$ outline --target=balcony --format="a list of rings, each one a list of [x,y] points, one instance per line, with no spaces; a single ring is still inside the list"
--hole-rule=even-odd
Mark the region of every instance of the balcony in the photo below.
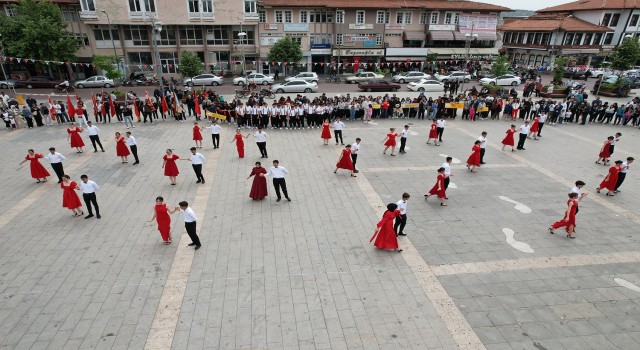
[[[130,11],[128,12],[129,18],[130,20],[135,21],[143,21],[152,18],[158,19],[158,16],[156,12],[141,11]]]
[[[98,19],[98,16],[97,11],[79,11],[79,17],[82,19]]]
[[[198,21],[202,20],[207,21],[214,21],[215,19],[214,14],[211,12],[188,12],[188,17],[190,21]]]
[[[249,13],[245,12],[244,15],[244,19],[248,21],[258,21],[259,19],[259,15],[257,12],[253,12]]]

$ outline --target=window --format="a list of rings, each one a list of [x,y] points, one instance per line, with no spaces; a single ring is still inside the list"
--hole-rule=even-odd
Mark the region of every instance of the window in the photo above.
[[[389,23],[390,11],[380,10],[378,12],[377,10],[376,23],[379,24],[387,24]]]
[[[596,33],[594,36],[593,45],[601,45],[601,43],[603,35],[602,33]]]
[[[550,38],[551,34],[549,33],[543,33],[542,38],[541,44],[544,45],[549,45],[550,42]]]
[[[155,4],[155,0],[128,0],[129,10],[129,12],[155,12],[156,10]]]
[[[357,11],[356,12],[356,24],[364,24],[365,22],[365,11],[363,10],[359,10]]]
[[[336,36],[336,45],[340,45],[339,46],[343,45],[343,34],[341,33],[337,33]]]
[[[188,2],[189,12],[193,13],[200,12],[199,4],[199,0],[188,0]]]
[[[177,72],[176,64],[178,64],[178,56],[177,52],[161,52],[159,53],[160,57],[160,61],[161,67],[163,73],[172,73],[172,74]]]
[[[447,12],[446,14],[445,12],[445,16],[444,23],[447,24],[452,24],[453,20],[453,13],[449,12]]]
[[[535,33],[534,44],[539,45],[541,45],[542,33]]]
[[[611,18],[611,20],[609,24],[610,27],[614,27],[617,26],[618,22],[619,22],[620,14],[613,14]]]
[[[77,22],[80,20],[77,8],[67,7],[61,7],[61,12],[63,20],[63,21],[70,22]]]
[[[432,14],[431,12],[430,23],[431,24],[438,24],[439,22],[439,13],[435,12],[433,12]]]
[[[584,36],[583,46],[584,45],[591,45],[591,42],[593,37],[593,33],[586,33]]]
[[[344,23],[344,11],[336,11],[336,16],[335,14],[336,22],[337,23]]]
[[[4,7],[6,16],[13,17],[13,16],[17,16],[17,5],[15,4],[5,4]]]
[[[412,18],[412,12],[397,12],[396,23],[399,24],[411,24]]]
[[[459,13],[455,13],[454,18],[454,24],[458,24],[459,20]]]
[[[287,34],[286,36],[290,38],[293,42],[295,42],[300,45],[301,45],[301,42],[302,38],[298,36],[295,36]]]
[[[80,3],[82,11],[96,11],[94,0],[81,0]]]
[[[148,26],[124,26],[124,36],[126,41],[131,41],[134,46],[148,46],[150,43],[149,37],[149,33],[150,27]]]
[[[213,13],[214,11],[213,4],[213,0],[201,0],[202,4],[202,12],[205,13]]]
[[[259,23],[265,23],[267,22],[267,18],[266,11],[262,10],[261,9],[258,13],[259,17]]]
[[[206,40],[208,45],[229,45],[229,26],[214,26],[210,29],[207,29],[207,36]]]
[[[291,23],[292,21],[292,11],[288,10],[285,11],[281,10],[277,10],[276,12],[275,10],[275,15],[276,23],[284,23],[282,22]]]
[[[306,11],[300,11],[300,23],[333,23],[333,13],[322,12]]]
[[[175,29],[174,27],[166,27],[156,35],[156,45],[161,46],[173,46],[177,44],[176,38]]]
[[[248,27],[244,27],[243,30],[247,35],[242,38],[242,43],[240,43],[239,42],[240,37],[239,39],[238,35],[240,32],[239,27],[234,27],[232,31],[232,35],[234,39],[234,41],[240,44],[249,45],[255,45],[254,33],[253,29],[245,29]]]
[[[603,19],[601,23],[602,26],[608,26],[611,18],[611,14],[609,13],[605,13],[603,17]]]
[[[283,11],[278,10],[276,11],[275,12],[275,22],[278,23],[283,23]]]
[[[580,45],[582,40],[582,36],[584,36],[580,33],[576,33],[574,37],[573,44],[574,45]]]
[[[246,14],[250,14],[257,13],[257,0],[244,0],[244,13]]]
[[[116,40],[120,40],[119,35],[117,29],[113,28],[110,31],[108,27],[95,27],[93,30],[95,40],[97,41],[101,41],[105,40],[107,41]]]
[[[203,40],[202,29],[198,26],[180,26],[180,45],[203,45],[204,41]]]
[[[603,45],[611,45],[613,38],[614,33],[607,33],[604,38],[604,42]]]
[[[285,17],[285,22],[288,23],[292,23],[292,11],[288,10],[286,11],[284,11]]]
[[[640,16],[636,14],[632,16],[630,20],[629,26],[634,27],[636,27],[638,23],[639,17]]]
[[[332,44],[332,34],[320,34],[314,33],[316,34],[311,33],[313,34],[310,34],[310,44]]]
[[[423,25],[428,23],[428,13],[424,12],[421,12],[419,19],[419,24],[423,24]]]
[[[128,55],[127,53],[129,64],[140,65],[152,65],[152,57],[151,52],[128,52]]]
[[[562,45],[572,45],[573,40],[574,36],[574,34],[572,33],[567,33],[565,36],[564,44]]]
[[[382,34],[376,34],[376,46],[377,44],[379,46],[383,44],[383,38]]]

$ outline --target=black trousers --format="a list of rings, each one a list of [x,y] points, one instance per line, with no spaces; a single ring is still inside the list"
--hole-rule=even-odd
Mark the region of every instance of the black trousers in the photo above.
[[[485,150],[485,148],[481,148],[480,151],[480,162],[481,164],[484,163],[484,157],[486,148]]]
[[[396,236],[403,233],[403,230],[406,224],[407,220],[407,215],[405,214],[399,215],[401,216],[396,217],[395,221],[394,230],[396,234]],[[399,227],[399,231],[398,229]]]
[[[205,181],[203,176],[202,173],[202,164],[192,164],[192,166],[197,177],[198,181],[202,181],[203,182]]]
[[[277,199],[281,199],[281,195],[280,190],[282,190],[282,192],[287,199],[289,198],[288,195],[286,184],[286,182],[284,178],[274,178],[273,180],[273,184],[276,192],[277,198]]]
[[[131,152],[134,157],[135,161],[135,163],[139,163],[139,160],[137,152],[137,145],[129,145]]]
[[[100,215],[99,214],[99,207],[97,202],[97,198],[95,193],[83,193],[83,198],[88,211],[89,215],[93,215],[92,207],[92,203],[95,208],[96,214]]]
[[[517,145],[517,149],[523,149],[524,147],[525,142],[527,137],[527,134],[520,133],[519,136],[518,144]]]
[[[100,141],[99,136],[100,135],[89,135],[89,137],[91,141],[95,151],[97,151],[97,149],[96,144],[100,146],[101,150],[104,151],[104,149]]]
[[[538,131],[537,136],[541,136],[541,131],[545,123],[539,123],[539,127]]]
[[[609,153],[612,155],[614,153],[615,145],[609,145]]]
[[[615,190],[619,190],[617,189],[621,186],[625,179],[626,175],[626,173],[620,172],[618,174],[618,178],[615,186]]]
[[[187,233],[192,241],[196,246],[197,247],[201,245],[199,238],[196,232],[196,221],[192,221],[194,222],[185,222],[185,226]]]
[[[442,137],[444,130],[444,128],[437,127],[437,135],[440,142],[442,142]]]
[[[399,152],[403,153],[405,152],[404,148],[405,149],[407,138],[405,137],[401,137],[400,140],[400,145]]]
[[[445,190],[447,190],[450,182],[450,178],[448,176],[444,178],[444,184]]]
[[[63,165],[60,161],[59,163],[51,163],[51,165],[59,180],[60,181],[62,181],[62,177],[64,174]]]
[[[214,149],[219,148],[220,136],[219,134],[212,134],[212,140],[214,148]]]
[[[354,168],[354,172],[356,169],[357,156],[359,155],[351,153],[351,157]]]
[[[261,156],[265,157],[269,157],[267,155],[266,142],[256,142],[257,145],[260,151],[261,155]]]
[[[336,144],[338,144],[338,139],[340,139],[340,143],[344,145],[342,135],[342,130],[334,130],[334,137],[335,135]]]

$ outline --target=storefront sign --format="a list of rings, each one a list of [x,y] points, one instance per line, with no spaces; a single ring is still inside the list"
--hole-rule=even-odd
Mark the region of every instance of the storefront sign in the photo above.
[[[267,30],[278,30],[278,24],[276,23],[265,23],[264,25],[264,29]]]
[[[332,52],[330,48],[328,49],[311,49],[311,55],[331,55]]]
[[[273,45],[278,41],[280,40],[284,37],[267,36],[269,37],[260,37],[260,44],[263,46],[271,46]]]
[[[432,31],[455,31],[455,25],[444,25],[432,24],[430,25],[429,26],[429,30]]]
[[[406,25],[404,24],[385,24],[385,29],[388,30],[404,30],[406,29]]]
[[[373,24],[349,24],[349,29],[354,30],[369,30],[373,29]]]
[[[329,49],[331,48],[331,44],[311,44],[310,47],[312,50],[315,49]]]
[[[497,55],[489,54],[482,55],[474,54],[470,54],[468,59],[475,60],[489,60],[495,57]],[[466,55],[456,54],[451,54],[451,59],[455,60],[459,60],[466,59]]]
[[[309,24],[307,23],[284,23],[284,31],[287,32],[308,32],[309,30]]]
[[[372,36],[347,36],[344,39],[348,41],[359,42],[369,41],[375,38]]]
[[[376,47],[377,45],[376,41],[375,41],[367,40],[369,41],[364,41],[363,44],[364,47]]]
[[[384,54],[384,49],[347,49],[335,50],[334,48],[333,52],[333,56],[383,56]]]
[[[427,56],[428,52],[428,48],[387,48],[386,51],[386,56],[420,56],[424,57]]]

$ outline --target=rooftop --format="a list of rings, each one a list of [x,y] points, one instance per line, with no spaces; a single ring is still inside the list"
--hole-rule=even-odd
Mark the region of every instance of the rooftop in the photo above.
[[[580,0],[572,2],[542,9],[537,11],[538,13],[551,12],[565,12],[570,11],[593,10],[629,9],[640,8],[640,0]]]
[[[472,1],[458,0],[371,0],[363,1],[325,0],[261,0],[262,6],[283,7],[339,8],[356,8],[360,9],[367,8],[374,8],[378,9],[391,8],[395,9],[408,8],[428,9],[449,10],[458,10],[489,11],[500,12],[511,11],[511,9],[501,6]]]
[[[608,32],[612,29],[594,24],[571,16],[565,13],[558,13],[560,14],[544,15],[539,14],[527,18],[511,20],[502,25],[497,29],[504,31],[553,31],[558,30],[588,32]]]

